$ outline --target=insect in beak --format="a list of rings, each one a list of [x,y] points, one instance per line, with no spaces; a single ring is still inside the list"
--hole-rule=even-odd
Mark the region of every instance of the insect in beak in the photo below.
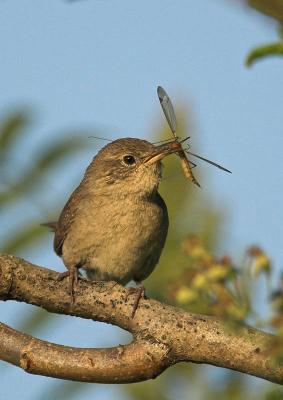
[[[212,161],[208,159],[191,152],[187,149],[183,149],[182,143],[189,138],[180,141],[176,134],[177,128],[177,123],[173,105],[168,95],[164,89],[160,86],[157,87],[157,92],[161,106],[169,126],[173,134],[174,140],[171,142],[167,143],[167,146],[172,150],[166,154],[177,153],[180,158],[183,171],[185,176],[195,184],[200,187],[199,183],[193,174],[192,169],[190,163],[194,165],[195,164],[191,163],[186,155],[186,153],[198,158],[214,166],[227,172],[231,173],[231,171]]]

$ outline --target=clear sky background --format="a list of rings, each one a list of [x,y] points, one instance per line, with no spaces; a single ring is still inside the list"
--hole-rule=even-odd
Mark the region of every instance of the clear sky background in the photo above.
[[[26,104],[37,112],[37,123],[34,127],[33,141],[43,146],[59,132],[73,128],[93,128],[99,136],[99,128],[110,138],[131,136],[150,139],[158,123],[164,121],[156,94],[156,86],[160,84],[169,92],[175,104],[188,105],[188,114],[192,113],[196,136],[190,141],[194,150],[222,164],[233,171],[232,176],[201,164],[198,170],[204,176],[202,196],[213,196],[210,201],[226,211],[225,239],[222,244],[223,250],[238,254],[249,244],[258,243],[269,253],[278,269],[283,267],[283,209],[282,205],[283,189],[282,59],[270,59],[260,62],[250,69],[244,68],[244,57],[253,46],[277,40],[275,28],[264,19],[235,2],[210,0],[191,1],[187,0],[144,0],[139,2],[131,0],[90,0],[67,2],[58,0],[46,1],[10,0],[0,2],[0,108],[2,116],[9,110]],[[43,332],[41,337],[59,343],[91,346],[111,344],[105,338],[108,329],[100,324],[98,334],[89,322],[67,318],[64,326],[57,324],[63,317],[54,317],[47,332]],[[0,394],[1,400],[8,396],[12,379],[16,382],[14,398],[35,399],[50,379],[34,377],[10,366],[1,375],[7,380]],[[19,305],[0,304],[1,320],[14,326],[23,308]],[[31,255],[30,260],[45,265],[61,265],[52,253],[51,243],[49,249],[42,249]],[[106,397],[116,392],[114,387],[89,385],[80,398],[87,398],[93,387]],[[78,178],[90,159],[83,158],[69,169]],[[23,161],[34,143],[27,139],[22,146]],[[9,220],[4,218],[0,230],[9,229]],[[19,209],[14,215],[21,218]]]

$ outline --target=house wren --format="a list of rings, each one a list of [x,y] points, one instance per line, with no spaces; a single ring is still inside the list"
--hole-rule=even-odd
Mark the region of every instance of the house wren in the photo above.
[[[175,152],[176,148],[168,143],[156,146],[145,140],[130,138],[125,138],[113,141],[100,150],[88,167],[81,182],[72,194],[62,211],[58,222],[47,224],[55,231],[54,246],[55,252],[61,257],[68,271],[61,276],[69,276],[69,289],[73,299],[75,284],[77,280],[79,267],[85,269],[88,277],[96,281],[115,281],[123,285],[132,280],[139,284],[150,275],[158,261],[166,239],[168,227],[168,217],[166,205],[158,191],[158,187],[162,174],[161,158]],[[142,296],[142,285],[138,296]]]

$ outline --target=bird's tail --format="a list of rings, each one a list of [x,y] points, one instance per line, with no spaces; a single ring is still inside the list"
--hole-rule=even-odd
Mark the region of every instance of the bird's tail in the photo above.
[[[57,223],[58,225],[57,221],[51,221],[53,222],[48,222],[40,224],[42,226],[48,227],[51,231],[55,232],[57,228]]]

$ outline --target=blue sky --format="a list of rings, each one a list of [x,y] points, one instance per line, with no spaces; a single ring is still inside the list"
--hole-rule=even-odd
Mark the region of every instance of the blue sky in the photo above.
[[[67,2],[56,0],[51,1],[9,0],[0,3],[0,44],[1,64],[0,87],[0,113],[25,104],[37,112],[36,141],[43,145],[59,132],[71,128],[94,128],[99,135],[99,128],[110,138],[128,136],[150,138],[156,128],[157,121],[164,122],[156,95],[156,86],[160,84],[169,92],[175,104],[187,105],[188,115],[192,113],[196,136],[191,141],[194,150],[222,164],[234,172],[231,176],[205,165],[199,166],[204,176],[202,196],[214,196],[209,201],[226,210],[227,220],[223,250],[238,254],[250,243],[258,243],[270,254],[278,268],[282,268],[283,256],[283,209],[282,205],[283,191],[282,59],[271,59],[260,62],[250,69],[244,68],[244,57],[253,46],[278,39],[274,27],[254,13],[232,2],[207,0],[198,1],[180,0],[175,1],[161,0],[136,2],[132,0],[90,0]],[[8,377],[19,377],[18,394],[28,383],[33,382],[30,394],[36,395],[42,382],[46,383],[48,379],[29,377],[13,368]],[[1,306],[2,320],[11,323],[17,318],[14,306],[5,304]],[[32,261],[51,264],[55,258],[49,250],[42,256],[39,252],[31,256]],[[89,160],[84,159],[71,166],[75,176],[82,172]],[[60,328],[56,337],[49,330],[44,337],[64,343],[64,330]],[[79,326],[73,328],[76,334],[80,330]],[[84,339],[90,344],[89,336]],[[33,145],[27,141],[26,146]]]

